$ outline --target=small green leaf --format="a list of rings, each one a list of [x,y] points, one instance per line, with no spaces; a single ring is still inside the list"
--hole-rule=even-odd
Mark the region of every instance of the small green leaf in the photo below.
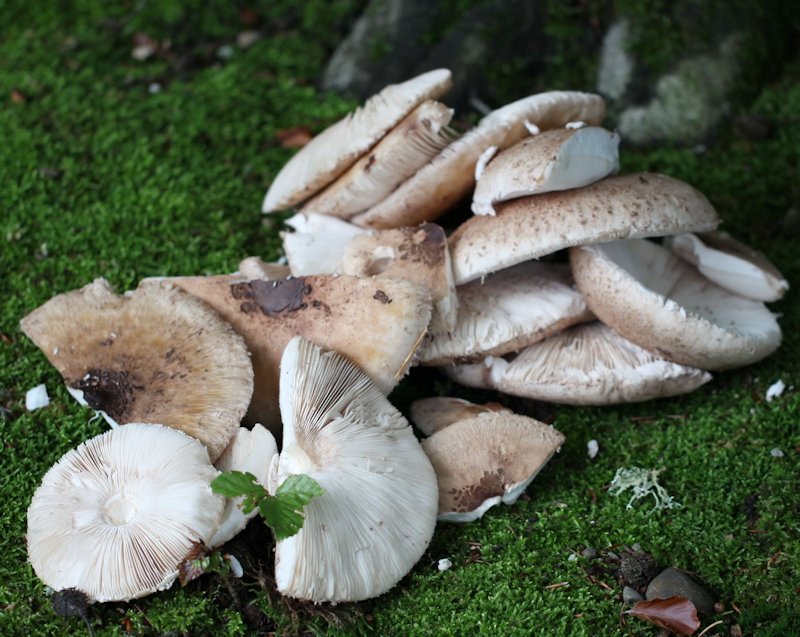
[[[303,474],[290,475],[276,490],[276,496],[296,496],[301,507],[308,503],[312,499],[323,494],[324,490],[315,480],[308,476]]]
[[[231,471],[221,473],[210,483],[212,491],[227,497],[250,496],[257,496],[266,493],[264,489],[257,481],[256,477],[249,472]]]
[[[276,492],[275,496],[261,501],[259,505],[259,511],[265,520],[272,528],[278,541],[294,535],[301,529],[304,521],[303,507],[315,497],[321,495],[325,492],[318,483],[308,476],[304,475],[292,475],[283,482]]]

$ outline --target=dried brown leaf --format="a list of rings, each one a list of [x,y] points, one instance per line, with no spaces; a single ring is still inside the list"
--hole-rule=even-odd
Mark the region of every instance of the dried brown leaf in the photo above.
[[[700,625],[696,607],[689,599],[679,596],[675,596],[665,599],[658,599],[637,602],[631,609],[624,612],[671,631],[676,634],[686,636],[693,635]]]
[[[303,126],[296,127],[280,130],[276,132],[276,136],[282,148],[299,148],[305,146],[313,137],[309,129]]]

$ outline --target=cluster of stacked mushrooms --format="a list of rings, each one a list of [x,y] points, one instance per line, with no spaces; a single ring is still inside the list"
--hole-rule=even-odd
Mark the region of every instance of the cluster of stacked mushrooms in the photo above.
[[[266,193],[264,212],[299,208],[283,238],[288,265],[246,258],[234,274],[146,279],[133,291],[117,296],[103,279],[50,300],[23,319],[20,326],[58,369],[75,399],[102,414],[113,428],[70,451],[46,474],[28,510],[28,550],[33,569],[50,588],[82,590],[92,601],[130,600],[171,586],[181,563],[197,543],[219,548],[248,522],[237,501],[214,493],[208,484],[223,470],[249,471],[272,495],[290,475],[308,474],[325,492],[305,506],[303,528],[275,545],[275,581],[281,594],[316,602],[355,601],[377,596],[394,586],[424,554],[438,520],[473,521],[498,502],[513,503],[565,440],[556,429],[493,404],[475,405],[456,398],[426,397],[411,405],[412,421],[426,437],[421,442],[387,396],[412,365],[436,366],[462,384],[557,403],[601,405],[688,393],[711,379],[709,372],[757,362],[779,347],[781,330],[764,302],[780,299],[788,285],[767,259],[716,229],[720,219],[706,197],[685,183],[656,173],[613,176],[618,170],[618,135],[600,128],[606,109],[599,95],[561,91],[538,94],[495,110],[460,137],[449,126],[454,111],[437,101],[450,86],[450,71],[436,70],[381,91],[356,112],[319,134],[287,163]],[[471,195],[472,216],[450,233],[432,222]]]

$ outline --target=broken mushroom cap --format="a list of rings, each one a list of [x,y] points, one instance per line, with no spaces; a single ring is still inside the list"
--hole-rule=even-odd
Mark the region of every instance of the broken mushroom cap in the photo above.
[[[616,239],[661,236],[686,232],[713,230],[720,221],[711,203],[698,191],[689,185],[667,176],[647,172],[604,179],[583,188],[530,196],[498,204],[496,216],[473,216],[448,237],[456,286],[520,262],[540,257],[570,246],[604,242]]]
[[[473,281],[457,288],[459,303],[457,323],[450,332],[429,334],[417,353],[416,364],[436,366],[454,362],[465,362],[491,355],[495,356],[514,351],[545,338],[571,325],[593,319],[580,293],[574,288],[568,266],[530,261],[498,272],[481,281]]]
[[[438,431],[456,422],[468,419],[482,413],[498,411],[512,413],[499,403],[492,402],[480,405],[460,398],[436,396],[417,400],[410,405],[411,419],[415,426],[427,436],[431,436]]]
[[[451,425],[435,433],[421,443],[433,466],[438,481],[439,493],[438,520],[466,522],[480,518],[488,509],[501,502],[512,505],[564,442],[564,436],[552,427],[531,418],[511,413],[499,412],[487,412]]]
[[[637,402],[691,392],[711,379],[711,375],[702,370],[671,362],[643,349],[620,336],[599,322],[573,327],[522,350],[509,361],[499,358],[476,364],[474,374],[481,374],[486,387],[516,396],[562,404],[585,405],[606,405],[630,402]],[[453,370],[455,374],[468,373],[464,370]]]
[[[475,189],[471,206],[473,213],[480,215],[495,215],[493,204],[524,196],[571,189],[586,186],[617,171],[619,166],[618,150],[619,135],[598,127],[584,127],[579,129],[562,128],[546,131],[526,139],[499,153],[487,166],[478,180]]]
[[[260,424],[255,424],[251,430],[241,426],[236,435],[215,463],[215,467],[221,472],[232,471],[247,472],[255,476],[257,481],[266,488],[271,460],[278,454],[276,441],[272,434]],[[245,515],[241,505],[244,498],[240,496],[235,498],[226,498],[224,508],[219,526],[213,536],[206,544],[213,549],[227,542],[244,529],[248,521],[258,513],[257,508]]]
[[[259,279],[266,280],[276,280],[286,278],[291,275],[291,271],[288,265],[277,263],[265,263],[260,257],[252,256],[244,259],[239,263],[238,272],[245,280]]]
[[[281,364],[280,406],[284,422],[283,448],[278,461],[278,485],[292,474],[307,474],[325,490],[304,507],[305,524],[296,535],[276,542],[275,577],[278,589],[283,595],[319,602],[357,601],[377,596],[394,586],[419,560],[433,536],[437,507],[436,477],[409,424],[365,374],[338,353],[325,351],[303,339],[295,338],[286,347]]]
[[[696,269],[661,246],[647,240],[625,240],[572,249],[570,254],[574,277],[590,308],[600,320],[630,341],[669,360],[702,369],[715,370],[742,366],[758,361],[775,351],[781,342],[781,331],[774,315],[760,302],[728,292],[702,276]]]
[[[212,493],[209,484],[219,474],[211,464],[207,450],[196,440],[174,429],[153,424],[132,423],[92,438],[66,454],[48,471],[34,494],[27,515],[28,526],[27,539],[29,559],[36,573],[44,583],[56,590],[76,588],[96,602],[131,600],[170,587],[178,573],[178,567],[195,543],[208,541],[216,530],[224,505],[224,497]]]
[[[381,201],[452,141],[456,135],[446,127],[453,115],[453,110],[438,102],[426,101],[419,106],[335,181],[303,205],[302,211],[335,216],[347,219]]]
[[[83,403],[100,412],[112,426],[134,422],[162,423],[183,431],[204,443],[214,461],[233,438],[253,393],[253,370],[245,343],[218,314],[201,302],[166,282],[155,281],[125,296],[116,296],[103,278],[80,289],[56,296],[21,320],[21,327],[62,375],[70,392]]]
[[[409,226],[434,220],[465,196],[475,186],[475,166],[482,154],[490,147],[506,148],[530,135],[525,124],[534,123],[541,130],[561,127],[570,121],[580,119],[592,124],[600,124],[605,114],[605,103],[599,95],[569,91],[552,91],[531,96],[505,106],[490,113],[474,128],[448,146],[381,202],[353,218],[352,222],[365,227],[382,228]]]
[[[735,239],[727,232],[717,231],[697,235],[689,233],[669,238],[669,247],[676,254],[696,267],[705,277],[726,289],[742,296],[765,302],[777,301],[782,298],[789,287],[788,283],[781,273],[767,258],[764,254]]]
[[[452,83],[451,71],[445,69],[436,69],[402,83],[389,85],[368,100],[363,106],[317,135],[287,162],[275,178],[266,195],[261,209],[266,213],[289,208],[309,198],[337,178],[374,145],[391,129],[418,105],[426,100],[438,98],[448,90]]]
[[[366,231],[364,229],[332,216],[312,213],[298,213],[284,222],[295,230],[291,232],[281,232],[283,248],[293,276],[305,276],[319,274],[332,274],[341,272],[341,262],[347,242]]]

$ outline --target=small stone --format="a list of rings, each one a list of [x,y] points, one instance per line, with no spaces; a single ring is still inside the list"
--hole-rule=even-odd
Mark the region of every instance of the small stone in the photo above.
[[[730,631],[730,637],[743,637],[743,631],[740,625],[736,624],[735,624],[731,626]]]
[[[636,543],[631,546],[631,551],[634,553],[639,553],[643,552],[642,549],[641,545],[638,543]]]
[[[50,401],[45,384],[40,384],[26,392],[25,402],[27,411],[33,411],[48,406]]]
[[[644,597],[636,590],[628,586],[624,586],[622,595],[623,597],[623,602],[627,605],[632,605],[639,601],[643,601]]]
[[[231,58],[234,54],[234,50],[233,46],[226,44],[218,48],[216,53],[217,57],[221,60],[227,60]]]
[[[780,448],[776,447],[770,450],[770,455],[775,458],[780,458],[784,457],[784,453]]]
[[[704,617],[714,614],[715,601],[707,591],[684,572],[674,567],[669,567],[663,571],[651,581],[647,588],[645,595],[647,600],[658,599],[664,599],[674,596],[681,596],[690,600],[696,606],[699,616]]]
[[[767,389],[765,398],[767,402],[770,402],[776,398],[780,397],[786,389],[786,385],[783,381],[779,379],[774,383]]]
[[[599,444],[596,439],[592,439],[587,442],[587,453],[590,459],[596,458],[599,452]]]
[[[156,82],[153,82],[148,85],[148,92],[153,95],[158,93],[160,92],[162,88],[160,83]]]
[[[449,558],[444,558],[437,561],[437,567],[439,571],[446,571],[452,567],[452,562]]]
[[[581,551],[581,556],[586,559],[593,559],[597,557],[597,550],[591,547],[587,547]]]
[[[259,40],[262,38],[261,33],[257,31],[249,30],[251,31],[244,31],[238,34],[236,39],[238,48],[245,49],[249,48]]]

